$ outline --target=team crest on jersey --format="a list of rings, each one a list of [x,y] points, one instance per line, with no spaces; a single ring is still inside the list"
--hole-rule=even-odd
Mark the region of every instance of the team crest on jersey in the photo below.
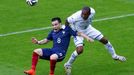
[[[63,35],[65,34],[65,31],[62,31]]]

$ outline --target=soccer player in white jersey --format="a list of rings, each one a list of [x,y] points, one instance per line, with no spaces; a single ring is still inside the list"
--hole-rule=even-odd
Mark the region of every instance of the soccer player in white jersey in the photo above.
[[[115,50],[109,40],[105,38],[101,32],[96,29],[91,25],[92,21],[93,18],[95,14],[95,10],[93,8],[86,6],[81,9],[83,10],[80,10],[68,17],[66,21],[66,25],[71,25],[71,28],[74,30],[79,31],[77,32],[82,32],[93,39],[97,40],[103,44],[104,44],[104,45],[111,55],[113,59],[121,61],[126,61],[126,58],[124,56],[120,56],[116,54]],[[74,38],[74,42],[76,46],[76,49],[72,54],[69,59],[64,65],[64,66],[66,70],[67,75],[71,75],[71,68],[72,64],[75,60],[77,56],[83,52],[83,38],[81,37],[76,37],[78,38]]]

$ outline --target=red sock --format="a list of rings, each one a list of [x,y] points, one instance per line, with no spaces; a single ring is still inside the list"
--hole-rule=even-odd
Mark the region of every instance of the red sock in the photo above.
[[[50,60],[50,74],[54,74],[54,72],[56,64],[56,60]]]
[[[32,60],[32,64],[31,68],[34,70],[36,69],[36,67],[38,60],[38,54],[34,52],[33,51]]]

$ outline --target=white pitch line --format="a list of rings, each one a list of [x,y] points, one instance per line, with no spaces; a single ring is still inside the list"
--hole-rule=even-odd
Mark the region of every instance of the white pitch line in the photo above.
[[[0,37],[5,36],[17,34],[25,33],[30,32],[43,30],[50,29],[52,27],[45,27],[41,28],[33,29],[23,31],[13,32],[4,34],[0,34]]]
[[[102,21],[114,19],[122,18],[130,16],[134,16],[134,13],[130,14],[129,14],[117,16],[106,18],[98,19],[92,21],[94,22]]]
[[[50,29],[52,27],[42,27],[44,28],[40,28],[27,30],[22,31],[12,32],[4,34],[0,34],[0,37],[12,35],[25,33],[30,32],[37,31]],[[95,22],[102,21],[115,19],[122,18],[130,16],[134,16],[134,13],[130,14],[129,14],[117,16],[106,18],[98,19],[92,21]]]

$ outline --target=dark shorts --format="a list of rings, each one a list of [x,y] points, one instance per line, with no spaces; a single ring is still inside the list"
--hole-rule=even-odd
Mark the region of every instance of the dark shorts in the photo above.
[[[62,61],[65,57],[65,51],[63,50],[58,50],[46,48],[44,48],[43,50],[42,48],[43,56],[40,56],[41,59],[50,60],[50,56],[53,54],[57,54],[58,56],[57,62],[58,62]]]

